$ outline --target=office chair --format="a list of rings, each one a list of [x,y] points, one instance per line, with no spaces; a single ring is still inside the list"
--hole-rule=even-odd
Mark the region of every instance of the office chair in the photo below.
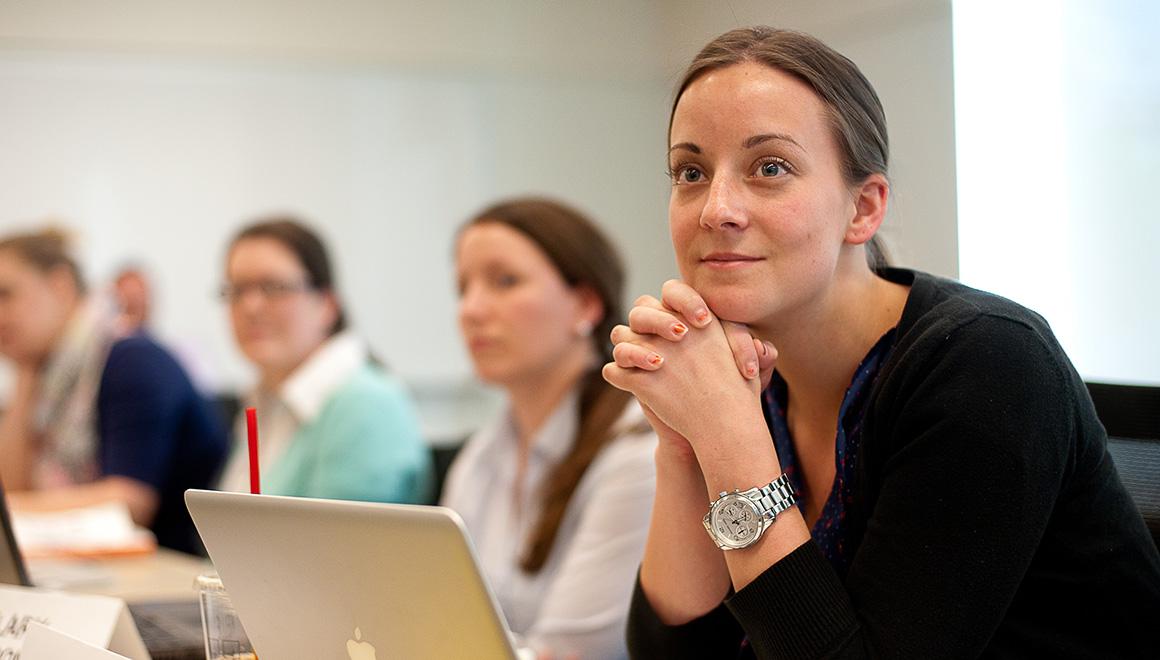
[[[1160,548],[1160,387],[1086,383],[1099,417],[1108,433],[1108,448],[1122,480],[1144,518],[1155,542]]]
[[[466,439],[460,439],[454,442],[433,444],[431,448],[434,476],[432,504],[438,504],[444,488],[448,471],[456,456],[465,443]]]

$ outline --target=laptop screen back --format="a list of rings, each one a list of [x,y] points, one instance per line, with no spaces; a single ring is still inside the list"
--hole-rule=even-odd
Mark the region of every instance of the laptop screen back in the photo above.
[[[479,569],[461,521],[455,513],[440,507],[362,503],[191,490],[186,493],[187,505],[204,543],[259,657],[345,657],[349,646],[368,645],[366,658],[466,658],[511,660],[516,657],[507,626]]]
[[[22,556],[16,543],[2,484],[0,484],[0,526],[3,539],[0,539],[0,583],[24,586],[30,585]]]

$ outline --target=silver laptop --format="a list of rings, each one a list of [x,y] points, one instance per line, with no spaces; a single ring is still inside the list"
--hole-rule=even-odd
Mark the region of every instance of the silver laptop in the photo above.
[[[443,507],[397,505],[189,490],[185,500],[201,537],[259,657],[276,660],[287,658],[348,658],[348,640],[373,646],[377,660],[404,658],[468,658],[513,660],[517,657],[507,625],[483,577],[459,516]]]

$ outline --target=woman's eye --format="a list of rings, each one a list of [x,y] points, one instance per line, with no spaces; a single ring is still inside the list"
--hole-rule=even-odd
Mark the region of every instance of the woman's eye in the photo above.
[[[674,169],[674,182],[678,184],[697,183],[702,181],[704,176],[700,170],[691,166],[687,166]]]
[[[510,274],[499,274],[494,279],[494,284],[500,288],[509,288],[516,285],[520,280],[515,276]]]
[[[769,161],[761,164],[758,172],[759,176],[766,177],[777,177],[787,173],[789,171],[784,162],[776,161]]]

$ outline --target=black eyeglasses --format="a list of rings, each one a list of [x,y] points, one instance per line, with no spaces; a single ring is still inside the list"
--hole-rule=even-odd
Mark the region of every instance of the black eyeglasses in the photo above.
[[[308,283],[299,281],[257,280],[248,282],[228,283],[222,285],[218,292],[219,297],[225,302],[232,304],[242,300],[248,292],[255,291],[264,299],[270,301],[283,299],[293,294],[313,289]]]

